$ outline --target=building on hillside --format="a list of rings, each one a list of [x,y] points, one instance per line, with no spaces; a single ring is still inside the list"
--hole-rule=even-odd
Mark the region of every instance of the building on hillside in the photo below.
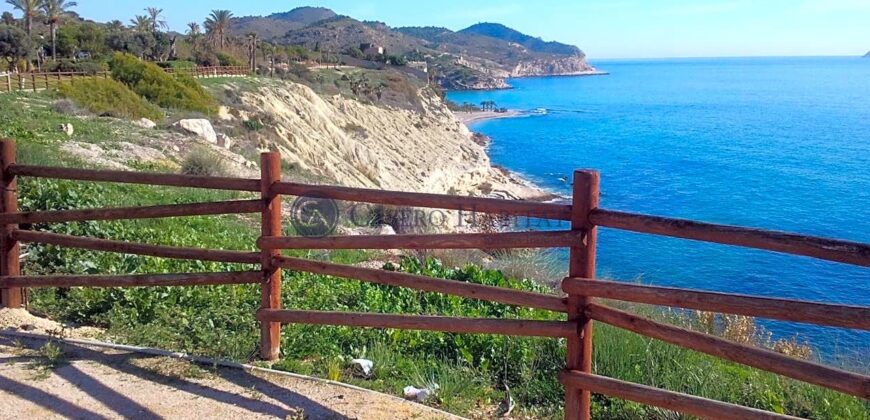
[[[359,46],[364,55],[368,56],[385,55],[385,47],[381,46],[371,43],[363,43]]]
[[[426,61],[407,61],[407,66],[414,69],[419,70],[425,73],[428,73],[428,66]]]

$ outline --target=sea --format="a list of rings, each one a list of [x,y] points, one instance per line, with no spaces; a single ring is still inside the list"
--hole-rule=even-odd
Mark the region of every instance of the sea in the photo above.
[[[523,78],[510,80],[513,90],[450,92],[448,98],[459,103],[493,100],[498,106],[524,111],[520,117],[487,120],[470,125],[472,130],[491,136],[490,154],[493,162],[523,175],[544,188],[569,197],[571,175],[574,169],[591,168],[601,171],[601,208],[793,232],[870,243],[870,58],[851,57],[745,58],[603,60],[592,63],[609,76]],[[598,277],[620,281],[805,300],[870,306],[870,269],[798,256],[601,228],[598,246]],[[870,332],[775,321],[760,321],[775,339],[797,337],[813,346],[824,361],[870,366]]]

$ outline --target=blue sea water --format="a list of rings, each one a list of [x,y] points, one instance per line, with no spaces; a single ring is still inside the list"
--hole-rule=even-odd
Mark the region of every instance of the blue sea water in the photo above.
[[[577,167],[601,170],[602,208],[788,231],[870,243],[870,59],[840,57],[820,58],[744,58],[599,61],[594,64],[611,75],[591,77],[547,77],[510,80],[515,89],[483,92],[451,92],[448,98],[459,103],[495,100],[499,106],[533,112],[523,117],[482,121],[470,127],[493,138],[490,153],[494,162],[525,175],[545,188],[569,196],[571,187],[564,182]],[[870,269],[807,258],[713,244],[603,229],[599,232],[598,277],[680,287],[870,306]],[[763,324],[779,338],[798,334],[816,347],[825,358],[870,359],[870,333],[792,323],[770,321]]]

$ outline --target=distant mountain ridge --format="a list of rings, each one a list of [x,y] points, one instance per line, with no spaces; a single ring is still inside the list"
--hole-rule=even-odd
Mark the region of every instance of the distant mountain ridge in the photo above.
[[[300,7],[287,12],[261,17],[251,16],[234,19],[231,30],[238,35],[254,32],[262,39],[281,44],[300,45],[309,49],[342,53],[358,49],[364,44],[383,48],[388,55],[401,56],[413,61],[424,61],[442,86],[453,89],[484,89],[509,87],[505,79],[514,77],[593,73],[595,69],[587,63],[584,52],[575,46],[530,36],[498,23],[479,23],[458,31],[437,27],[412,27],[392,28],[382,22],[362,21],[339,15],[329,9],[317,7]]]
[[[286,12],[280,13],[276,13],[266,16],[246,16],[233,19],[232,28],[233,32],[240,34],[244,34],[252,32],[257,33],[260,38],[265,39],[270,39],[284,35],[289,31],[299,29],[319,21],[334,18],[338,16],[335,12],[327,8],[319,7],[300,7]]]
[[[866,58],[870,58],[870,51],[869,51],[863,56]]]
[[[467,28],[460,30],[459,33],[481,35],[519,44],[534,52],[547,53],[566,55],[573,55],[586,56],[581,49],[575,46],[553,41],[548,42],[541,39],[527,35],[501,24],[495,23],[478,23]]]

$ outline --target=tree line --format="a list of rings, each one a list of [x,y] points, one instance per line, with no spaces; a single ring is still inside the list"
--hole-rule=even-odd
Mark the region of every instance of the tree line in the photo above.
[[[201,22],[190,22],[183,33],[170,31],[163,9],[148,7],[125,23],[119,20],[102,23],[82,19],[75,11],[77,2],[64,0],[5,0],[16,13],[4,12],[0,18],[0,71],[103,71],[113,52],[125,52],[143,59],[167,65],[236,66],[247,65],[256,70],[259,61],[271,67],[277,62],[290,63],[294,61],[323,60],[325,55],[299,46],[276,45],[260,41],[254,33],[238,36],[231,32],[233,13],[228,10],[214,10]]]

